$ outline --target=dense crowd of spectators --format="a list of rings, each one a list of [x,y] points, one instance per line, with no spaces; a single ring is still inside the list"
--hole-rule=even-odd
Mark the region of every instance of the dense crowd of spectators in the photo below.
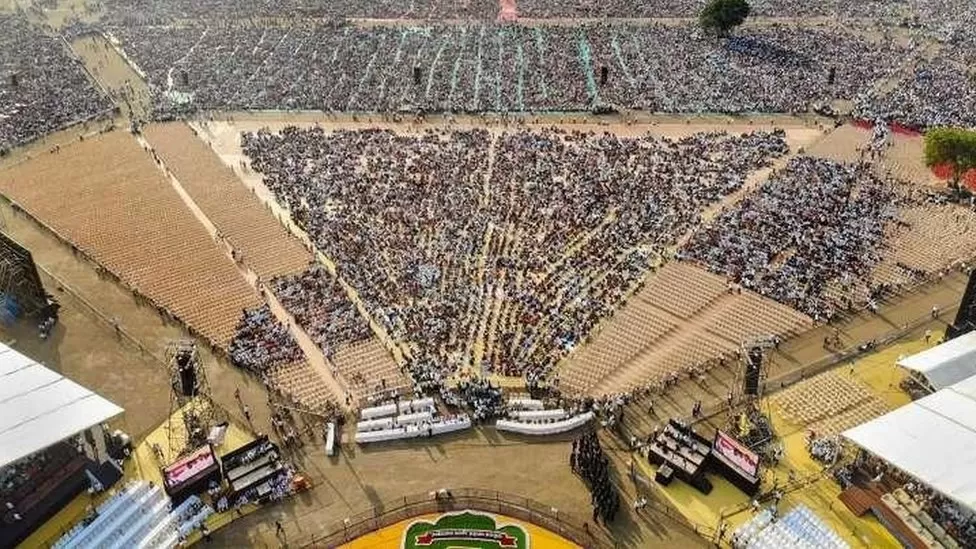
[[[461,380],[455,388],[441,389],[441,395],[445,402],[457,407],[463,407],[471,411],[471,417],[476,422],[484,422],[495,418],[503,412],[504,406],[501,387],[493,386],[489,378],[476,378],[469,380]]]
[[[629,17],[644,18],[679,17],[696,17],[708,2],[704,0],[652,0],[637,2],[622,0],[581,0],[570,2],[559,0],[517,0],[518,12],[521,17],[542,18],[571,18]],[[758,16],[798,17],[897,18],[904,14],[909,7],[908,0],[753,0],[750,4],[752,8],[752,14]]]
[[[932,126],[958,126],[971,127],[976,126],[976,74],[973,70],[974,64],[965,65],[966,57],[962,50],[954,50],[955,58],[942,55],[919,66],[911,75],[900,81],[890,92],[882,94],[868,92],[857,98],[854,116],[871,120],[880,118],[889,121],[896,121],[907,126],[920,129]]]
[[[314,264],[300,274],[278,277],[271,282],[272,290],[283,306],[306,331],[315,343],[320,347],[327,357],[331,358],[341,345],[368,339],[372,333],[367,323],[360,315],[339,284],[322,265]]]
[[[112,109],[109,100],[96,89],[88,78],[81,61],[74,58],[60,39],[46,34],[29,23],[23,16],[0,13],[0,153],[76,122],[91,119]]]
[[[597,321],[610,313],[648,270],[654,257],[697,223],[700,211],[741,187],[747,174],[787,152],[783,133],[698,134],[678,140],[550,130],[505,132],[495,137],[485,130],[441,130],[409,135],[382,130],[324,132],[321,128],[287,128],[277,135],[266,131],[243,135],[243,147],[252,167],[320,249],[334,260],[339,275],[355,287],[367,310],[399,344],[410,347],[410,367],[420,387],[435,387],[459,366],[477,362],[473,343],[492,328],[478,365],[481,373],[499,372],[511,375],[545,371],[581,341]],[[277,282],[275,292],[317,340],[340,324],[329,310],[329,292],[309,292],[308,285],[330,288],[336,283],[321,273],[299,284]],[[307,311],[311,306],[323,311],[315,316]]]
[[[884,35],[872,40],[840,28],[773,25],[746,29],[726,41],[703,36],[695,24],[596,25],[580,26],[458,25],[413,27],[385,26],[350,26],[325,22],[306,22],[281,25],[241,22],[206,25],[201,23],[172,26],[122,26],[111,28],[129,55],[147,75],[162,115],[198,109],[301,109],[388,112],[410,109],[441,112],[524,111],[579,111],[613,106],[671,112],[799,112],[832,99],[853,99],[883,79],[891,77],[912,49]]]
[[[228,348],[229,359],[236,366],[257,373],[262,373],[269,369],[303,360],[302,351],[286,327],[275,318],[267,304],[257,308],[243,311],[243,315],[237,327],[236,333]]]
[[[395,18],[439,20],[448,19],[490,20],[499,17],[500,8],[498,0],[416,0],[408,2],[392,0],[332,0],[328,1],[286,0],[271,2],[264,0],[246,0],[242,2],[223,0],[178,0],[163,2],[156,0],[106,0],[105,4],[112,15],[118,19],[144,20],[148,18],[171,19],[219,17],[234,18],[261,17],[284,17],[358,18],[391,19]],[[695,17],[706,4],[706,0],[644,0],[638,3],[621,0],[578,0],[571,2],[556,0],[519,0],[515,3],[518,16],[529,18],[601,18],[605,17],[634,18]],[[756,16],[873,18],[901,19],[927,3],[909,0],[754,0],[751,4]]]
[[[197,1],[109,0],[103,26],[75,21],[63,31],[69,36],[104,29],[115,35],[148,78],[160,119],[204,110],[291,109],[382,112],[413,110],[444,112],[583,111],[616,107],[679,113],[803,112],[838,99],[854,101],[856,116],[893,120],[916,127],[946,124],[976,125],[976,86],[971,68],[976,60],[976,31],[959,21],[971,21],[976,9],[961,0],[924,1],[768,0],[753,3],[754,15],[856,17],[889,27],[840,26],[815,19],[803,23],[750,26],[723,40],[704,36],[692,20],[672,24],[587,22],[576,25],[497,25],[498,2],[343,0],[336,2]],[[81,67],[60,41],[39,31],[19,15],[3,15],[0,26],[0,150],[109,110],[112,104],[92,86]],[[702,1],[626,3],[621,1],[564,3],[551,0],[526,0],[516,4],[525,17],[684,17],[698,12]],[[352,25],[347,18],[409,18],[423,21],[470,20],[470,24]],[[922,37],[944,40],[943,53],[931,60]],[[898,36],[896,24],[911,30],[911,41]],[[906,61],[915,69],[905,76]],[[880,85],[895,78],[898,85]]]
[[[859,484],[869,479],[873,483],[880,483],[885,489],[894,491],[891,487],[900,487],[912,501],[931,517],[932,521],[945,529],[945,533],[962,547],[976,547],[976,517],[971,510],[936,491],[878,457],[860,452],[855,459],[838,468],[834,475],[843,490],[854,484]]]
[[[725,211],[695,235],[681,252],[679,256],[700,261],[710,270],[723,274],[744,287],[792,306],[821,321],[829,320],[838,308],[849,308],[855,303],[839,303],[827,296],[832,284],[841,286],[841,295],[859,295],[854,290],[868,285],[871,269],[880,260],[887,223],[892,222],[899,196],[893,183],[878,178],[869,166],[851,166],[813,157],[796,157],[782,170],[732,208]]]
[[[960,542],[963,547],[976,547],[976,517],[970,510],[930,488],[915,481],[909,481],[905,486],[907,493],[929,513],[935,523],[943,527],[952,538]]]
[[[602,448],[596,431],[588,431],[574,440],[570,459],[572,470],[583,478],[590,490],[593,507],[592,520],[596,523],[602,522],[606,524],[612,523],[619,508],[620,498],[616,488],[610,480],[609,469],[609,459]]]
[[[191,19],[210,20],[217,18],[236,19],[265,18],[315,18],[339,20],[348,18],[438,20],[488,20],[495,19],[499,12],[499,0],[281,0],[275,1],[261,0],[104,0],[107,11],[113,20],[134,23],[154,22]]]
[[[54,476],[79,454],[73,443],[62,442],[35,453],[23,459],[19,460],[0,469],[0,500],[3,506],[0,510],[0,516],[6,524],[19,520],[20,514],[27,511],[21,508],[20,503],[36,490],[38,485],[50,477]]]

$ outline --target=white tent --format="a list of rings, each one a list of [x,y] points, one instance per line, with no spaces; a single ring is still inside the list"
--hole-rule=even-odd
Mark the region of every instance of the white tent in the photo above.
[[[874,420],[844,432],[842,436],[970,509],[976,511],[976,375],[895,410]]]
[[[976,332],[971,332],[937,346],[898,361],[897,365],[920,374],[924,376],[935,390],[942,389],[972,376],[976,375]]]
[[[0,343],[0,468],[21,459],[119,415],[123,412],[122,408],[12,349],[6,345]]]

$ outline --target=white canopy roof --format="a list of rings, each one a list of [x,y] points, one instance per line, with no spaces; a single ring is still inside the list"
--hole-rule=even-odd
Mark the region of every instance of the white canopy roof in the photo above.
[[[972,510],[976,510],[976,375],[895,410],[874,420],[844,432],[842,436],[868,451],[880,457],[938,491]]]
[[[897,365],[922,374],[936,390],[942,389],[976,374],[976,331],[958,337],[940,345],[898,361]]]
[[[53,445],[86,429],[120,415],[123,409],[85,388],[12,349],[0,342],[0,468]]]

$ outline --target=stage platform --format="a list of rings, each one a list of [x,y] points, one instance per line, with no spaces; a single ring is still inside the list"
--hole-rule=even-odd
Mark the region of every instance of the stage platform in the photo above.
[[[899,543],[872,514],[857,518],[838,498],[841,491],[838,484],[824,473],[824,465],[813,460],[806,449],[807,426],[790,422],[781,409],[766,398],[762,405],[763,411],[770,413],[773,426],[784,446],[784,458],[776,468],[763,471],[762,492],[769,492],[774,483],[779,487],[790,485],[790,471],[798,488],[787,491],[778,507],[782,512],[800,504],[805,504],[853,547],[895,547]],[[725,521],[729,535],[752,517],[751,498],[724,479],[713,474],[707,476],[714,486],[712,492],[706,497],[689,485],[677,480],[665,488],[653,481],[657,468],[643,459],[636,459],[636,472],[647,481],[640,484],[648,487],[654,495],[671,505],[692,523],[714,531]],[[942,336],[937,332],[927,345],[919,333],[916,339],[908,339],[832,371],[836,375],[850,376],[869,389],[872,394],[892,409],[910,401],[910,397],[899,389],[899,384],[908,373],[894,364],[900,356],[913,354],[931,346]],[[710,421],[714,426],[724,421],[724,417]]]
[[[161,469],[175,461],[178,457],[175,452],[171,452],[169,438],[169,420],[148,433],[144,439],[138,443],[133,452],[133,459],[129,461],[134,464],[138,478],[161,485],[162,481]],[[241,447],[255,439],[254,435],[242,427],[230,421],[222,445],[214,447],[214,451],[217,456],[221,456]],[[179,410],[171,416],[171,420],[178,425],[182,424]],[[158,447],[163,456],[161,464],[153,450],[154,445]]]

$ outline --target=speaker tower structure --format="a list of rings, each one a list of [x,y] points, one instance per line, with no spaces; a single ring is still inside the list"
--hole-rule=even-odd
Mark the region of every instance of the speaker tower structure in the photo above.
[[[225,420],[223,411],[212,401],[210,388],[205,369],[201,360],[195,343],[188,340],[181,340],[168,343],[166,351],[166,359],[170,375],[171,391],[171,406],[166,428],[169,436],[169,455],[172,459],[185,454],[206,443],[209,432],[212,427]]]
[[[741,348],[744,364],[742,383],[743,395],[749,397],[761,397],[767,376],[767,349],[775,347],[779,340],[774,336],[757,338],[753,340],[743,342]]]
[[[952,324],[947,327],[946,334],[946,340],[950,340],[970,332],[976,330],[976,269],[973,269],[970,273],[968,284],[959,306],[955,319]]]

